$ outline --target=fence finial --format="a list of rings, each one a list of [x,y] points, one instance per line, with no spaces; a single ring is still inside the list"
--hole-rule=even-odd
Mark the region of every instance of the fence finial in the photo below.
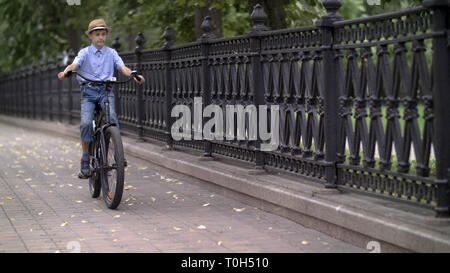
[[[326,15],[323,16],[318,23],[319,26],[330,26],[332,25],[334,21],[338,21],[343,19],[342,18],[338,13],[339,10],[342,5],[342,4],[341,0],[323,0],[323,5],[327,11]]]
[[[212,22],[211,16],[206,16],[203,21],[201,25],[201,28],[203,33],[201,37],[202,39],[213,38],[215,37],[214,33],[213,33],[216,27],[214,24],[213,20]]]
[[[75,57],[75,54],[73,49],[71,48],[68,53],[68,57],[66,65],[68,65],[72,63]]]
[[[255,5],[251,14],[251,20],[253,24],[252,31],[266,31],[270,29],[265,25],[265,23],[268,17],[263,8],[260,4],[256,4],[258,5]]]
[[[120,38],[118,37],[116,37],[113,42],[112,45],[113,48],[118,52],[120,52],[121,44],[119,41]]]
[[[164,43],[163,47],[166,48],[173,46],[175,44],[174,39],[175,41],[175,34],[173,30],[169,25],[168,27],[166,27],[164,32],[162,36],[162,38],[164,38],[166,42]]]
[[[64,65],[63,62],[64,57],[62,53],[59,53],[57,56],[57,60],[56,64],[59,68],[59,66],[63,66]]]
[[[137,45],[135,49],[135,53],[137,54],[141,53],[141,52],[144,48],[145,41],[146,41],[144,36],[142,32],[139,32],[135,40]]]

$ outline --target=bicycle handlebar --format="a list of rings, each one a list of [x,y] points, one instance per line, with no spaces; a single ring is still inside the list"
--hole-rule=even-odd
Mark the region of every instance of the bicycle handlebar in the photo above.
[[[107,84],[105,83],[112,84],[121,84],[129,82],[133,77],[138,81],[140,82],[141,80],[138,76],[137,71],[132,71],[132,72],[128,79],[127,79],[123,81],[119,81],[111,80],[101,81],[89,79],[85,77],[81,74],[76,71],[75,71],[71,70],[73,71],[69,71],[63,75],[67,78],[71,77],[72,74],[75,74],[79,76],[85,80],[92,83],[103,84]]]

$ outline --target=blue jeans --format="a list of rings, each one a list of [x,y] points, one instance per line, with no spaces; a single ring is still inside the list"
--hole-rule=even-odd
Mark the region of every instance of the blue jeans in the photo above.
[[[81,87],[81,117],[80,130],[81,140],[84,142],[88,142],[92,141],[93,129],[93,124],[92,124],[96,103],[100,103],[99,104],[104,111],[105,86],[88,86],[86,85]],[[110,118],[111,123],[115,124],[119,129],[119,124],[116,112],[115,111],[114,95],[111,89],[109,92]]]

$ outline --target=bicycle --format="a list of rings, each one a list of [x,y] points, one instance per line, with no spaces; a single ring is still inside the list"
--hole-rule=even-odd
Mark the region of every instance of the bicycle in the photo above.
[[[65,77],[69,77],[73,74],[77,75],[89,82],[95,84],[105,84],[104,112],[98,102],[94,110],[93,129],[93,139],[89,145],[91,174],[89,178],[89,188],[91,197],[95,198],[99,197],[101,191],[103,194],[103,198],[108,208],[112,209],[116,209],[121,202],[124,186],[124,173],[125,163],[122,141],[119,130],[116,125],[111,123],[110,119],[109,96],[109,86],[115,84],[121,84],[129,82],[133,77],[140,81],[136,71],[133,71],[130,77],[123,81],[116,81],[115,78],[105,81],[99,81],[88,79],[76,71],[70,71],[65,74]]]

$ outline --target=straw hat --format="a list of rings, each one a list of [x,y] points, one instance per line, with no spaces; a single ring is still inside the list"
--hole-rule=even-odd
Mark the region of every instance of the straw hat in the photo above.
[[[85,32],[86,34],[87,35],[93,31],[96,30],[102,29],[111,30],[111,28],[107,27],[106,22],[102,19],[96,19],[94,20],[93,20],[89,23],[88,30]]]

